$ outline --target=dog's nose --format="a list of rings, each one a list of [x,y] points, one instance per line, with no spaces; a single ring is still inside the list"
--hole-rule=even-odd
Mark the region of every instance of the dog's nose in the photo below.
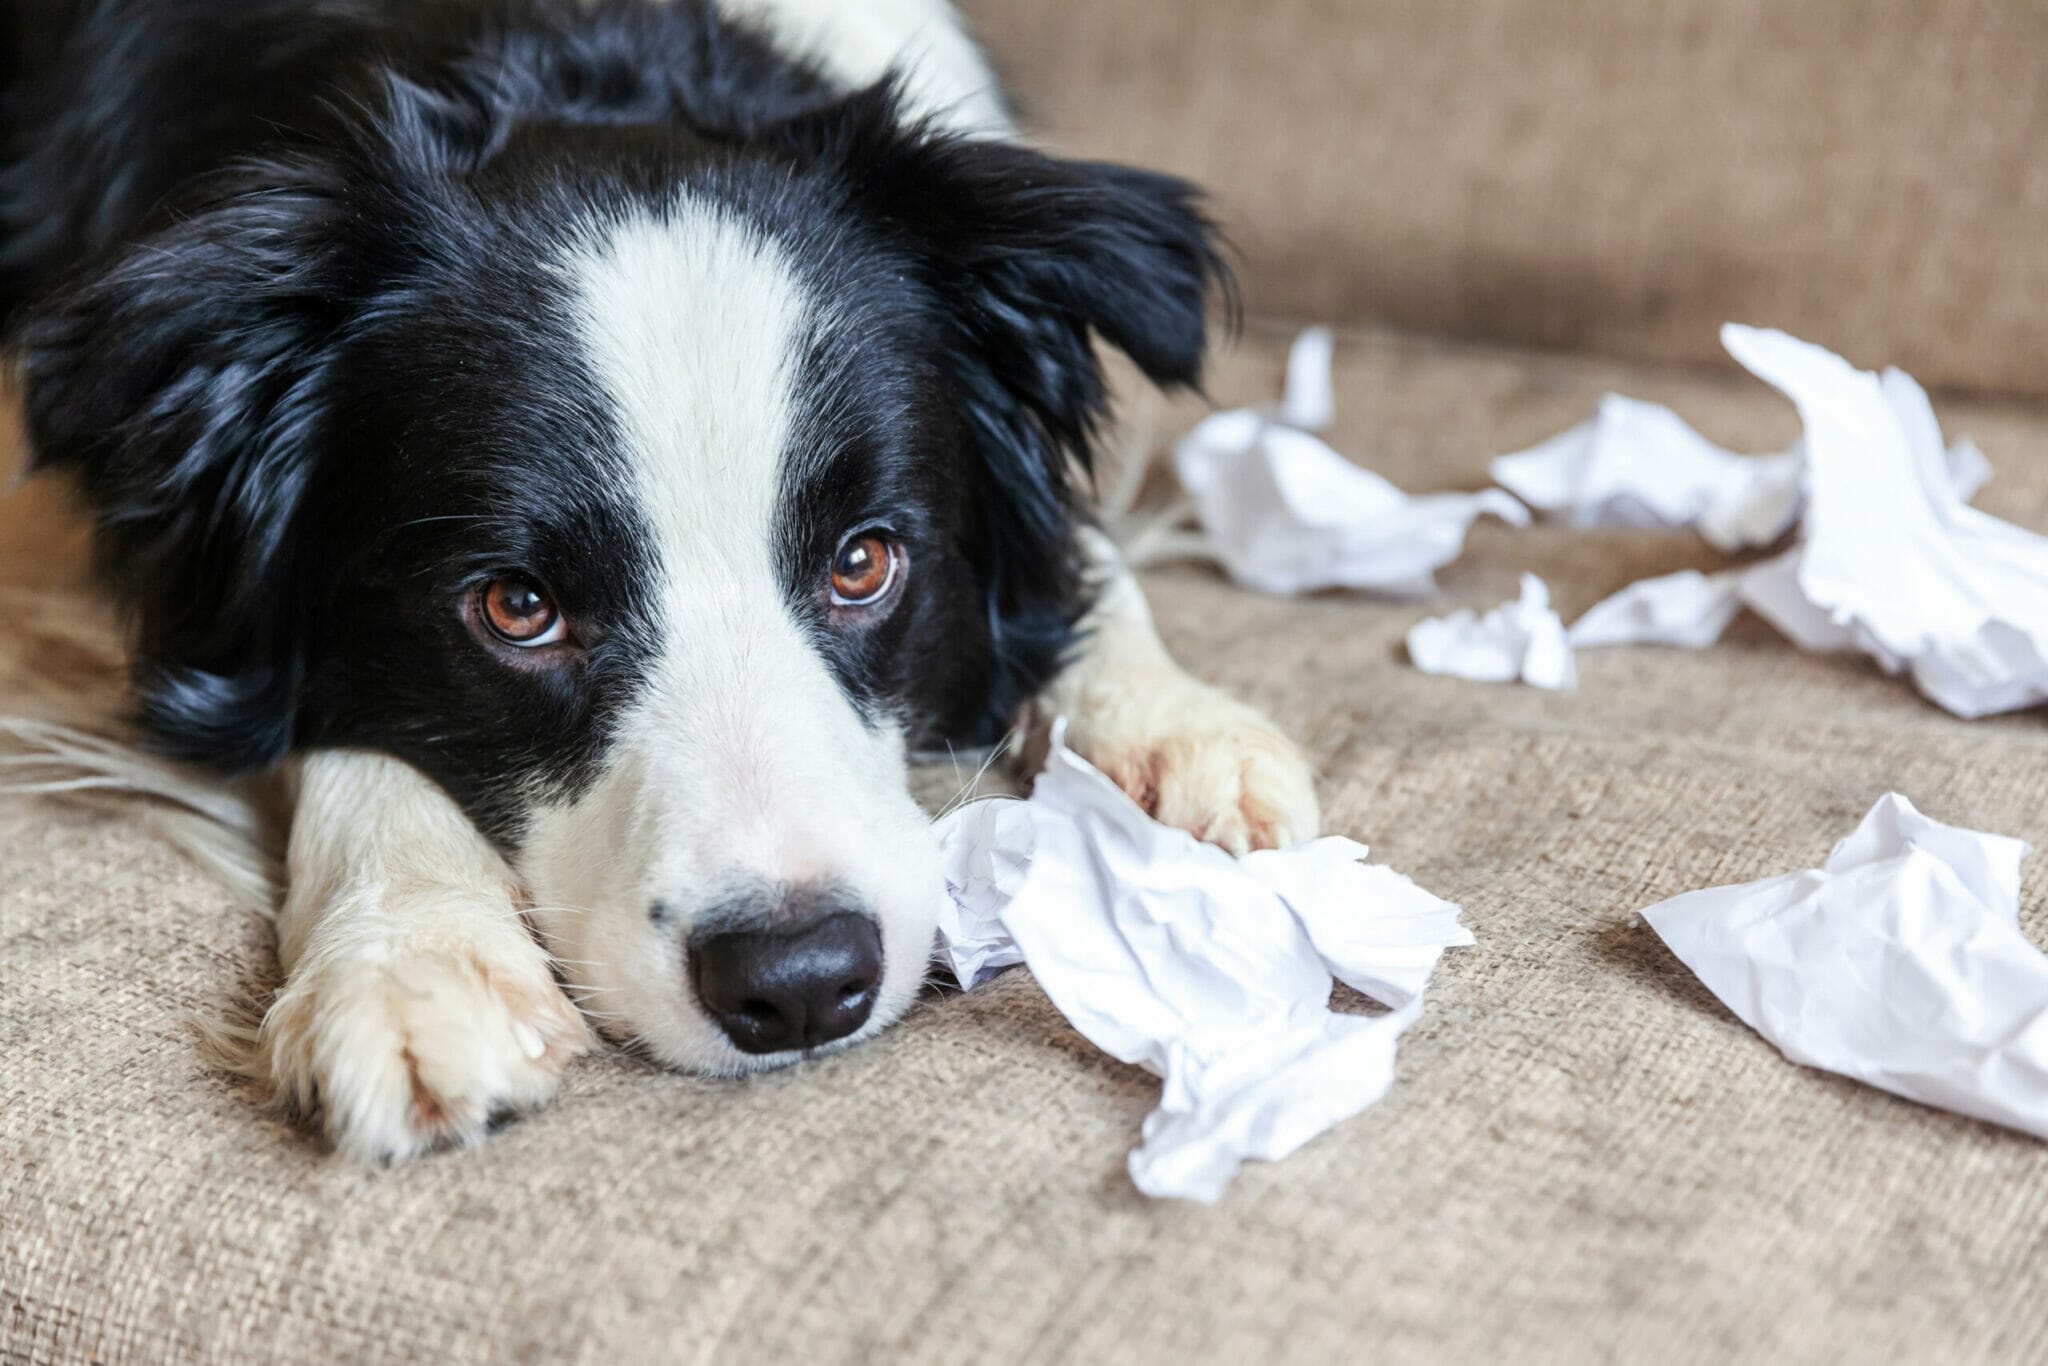
[[[868,915],[841,910],[785,930],[731,931],[710,936],[690,945],[689,956],[697,996],[737,1047],[751,1054],[817,1046],[852,1034],[870,1017],[882,973],[883,955],[879,931]]]

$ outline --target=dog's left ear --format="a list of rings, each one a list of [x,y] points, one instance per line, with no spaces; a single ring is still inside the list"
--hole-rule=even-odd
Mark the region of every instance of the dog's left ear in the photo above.
[[[1232,289],[1215,225],[1200,209],[1200,191],[1176,177],[1110,163],[1058,159],[1016,144],[951,137],[927,144],[900,166],[893,202],[936,265],[941,289],[957,292],[976,340],[1042,366],[1055,359],[1081,372],[1090,332],[1127,354],[1153,382],[1168,387],[1199,384],[1205,352],[1209,304]],[[1099,395],[1062,388],[1084,379],[1078,374],[1018,377],[1042,385],[1020,395],[1063,425],[1081,419]]]
[[[1217,227],[1201,210],[1199,190],[1174,177],[1112,164],[1055,158],[1012,142],[944,133],[902,119],[893,88],[885,83],[790,125],[786,133],[803,153],[833,167],[864,215],[904,251],[940,302],[947,341],[938,363],[951,380],[982,485],[978,544],[997,666],[992,691],[997,717],[1041,686],[1057,667],[1083,603],[1073,546],[1077,472],[1089,469],[1090,444],[1107,403],[1095,338],[1125,352],[1152,381],[1166,388],[1200,384],[1212,300],[1236,301]]]
[[[1220,295],[1234,311],[1235,291],[1216,226],[1201,209],[1201,192],[1175,177],[1114,164],[1055,158],[1016,143],[947,133],[902,120],[894,88],[885,82],[792,125],[788,134],[837,166],[865,211],[911,247],[936,287],[955,303],[963,338],[1049,434],[1085,458],[1082,439],[1100,412],[1102,393],[1089,342],[1091,332],[1127,354],[1153,382],[1169,387],[1199,384],[1210,303]]]

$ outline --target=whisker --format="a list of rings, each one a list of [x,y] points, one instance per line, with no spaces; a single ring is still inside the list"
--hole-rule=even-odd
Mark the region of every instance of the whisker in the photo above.
[[[943,819],[971,799],[972,794],[992,767],[1008,750],[1017,737],[1017,732],[1013,729],[993,748],[975,773],[942,808],[935,819]]]

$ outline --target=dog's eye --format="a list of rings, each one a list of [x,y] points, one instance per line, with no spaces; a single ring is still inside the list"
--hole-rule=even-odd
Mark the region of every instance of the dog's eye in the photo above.
[[[506,643],[522,648],[533,648],[557,642],[567,637],[567,624],[547,593],[529,580],[517,577],[503,577],[486,582],[480,590],[479,609],[483,620],[493,635]]]
[[[898,579],[901,554],[895,542],[881,534],[870,532],[851,538],[836,551],[831,567],[831,586],[833,603],[844,606],[866,606],[881,601]]]

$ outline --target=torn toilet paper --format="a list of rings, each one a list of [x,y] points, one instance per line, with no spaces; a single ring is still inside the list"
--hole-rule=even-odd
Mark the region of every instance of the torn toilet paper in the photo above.
[[[1006,964],[1024,963],[1061,1013],[1098,1048],[1162,1077],[1163,1093],[1127,1163],[1133,1180],[1146,1195],[1215,1201],[1247,1158],[1275,1160],[1378,1100],[1392,1084],[1396,1041],[1420,1014],[1422,993],[1444,948],[1473,942],[1451,906],[1386,867],[1364,863],[1364,846],[1330,837],[1288,850],[1255,852],[1241,860],[1150,819],[1112,782],[1067,749],[1057,736],[1029,800],[990,799],[965,805],[938,823],[950,894],[940,916],[941,954],[963,986],[972,990]],[[1329,1007],[1334,977],[1392,1009],[1382,1015],[1341,1014]]]
[[[1280,404],[1272,416],[1280,423],[1306,431],[1323,431],[1336,419],[1333,376],[1334,334],[1329,327],[1313,327],[1302,330],[1290,347]]]
[[[1800,520],[1806,459],[1802,444],[1775,456],[1743,456],[1709,442],[1667,407],[1609,393],[1590,420],[1526,451],[1495,458],[1491,477],[1538,511],[1562,518],[1576,528],[1694,529],[1715,548],[1728,552],[1764,547],[1778,540]],[[1971,498],[1991,476],[1984,454],[1966,439],[1939,455],[1939,474],[1964,502]]]
[[[1965,501],[1988,467],[1968,442],[1946,451],[1928,396],[1909,376],[1892,369],[1880,376],[1856,369],[1824,349],[1777,332],[1728,325],[1723,341],[1739,362],[1794,401],[1806,426],[1801,446],[1807,500],[1793,548],[1763,563],[1709,578],[1671,577],[1639,583],[1587,613],[1598,622],[1573,638],[1580,646],[1650,640],[1700,647],[1714,642],[1741,604],[1757,611],[1802,649],[1862,651],[1891,673],[1908,672],[1924,695],[1959,716],[1976,717],[2048,702],[2048,539],[1980,512]]]
[[[1802,464],[1797,452],[1767,457],[1744,457],[1708,441],[1668,408],[1609,393],[1590,420],[1526,451],[1496,458],[1490,467],[1493,479],[1540,512],[1560,516],[1576,528],[1695,529],[1723,551],[1765,545],[1781,537],[1798,519]]]
[[[1630,644],[1658,644],[1702,649],[1718,641],[1742,606],[1739,573],[1708,575],[1691,570],[1634,583],[1580,615],[1565,634],[1574,649]]]
[[[2030,851],[2021,840],[1946,826],[1921,815],[1902,795],[1884,796],[1820,869],[1679,896],[1644,910],[1641,916],[1719,999],[1793,1061],[1837,1072],[1911,1099],[2048,1137],[2048,958],[2024,936],[2017,922],[2021,859]]]
[[[1433,571],[1459,556],[1471,523],[1486,513],[1516,525],[1527,525],[1529,513],[1503,490],[1412,496],[1385,479],[1349,461],[1311,433],[1326,426],[1333,415],[1330,333],[1316,328],[1301,335],[1291,352],[1282,403],[1224,411],[1209,416],[1175,446],[1174,464],[1200,530],[1200,540],[1181,543],[1180,549],[1216,560],[1235,581],[1280,596],[1334,588],[1362,589],[1402,597],[1434,592]]]
[[[1908,669],[1924,694],[1958,715],[1978,716],[2048,700],[2048,539],[1968,507],[1947,477],[1938,424],[1924,390],[1896,369],[1881,379],[1786,334],[1730,326],[1723,343],[1746,367],[1793,399],[1806,426],[1809,502],[1800,545],[1781,561],[1745,575],[1744,600],[1794,639],[1821,648],[1836,640],[1870,654],[1892,673]]]
[[[1566,631],[1551,605],[1547,586],[1533,574],[1522,575],[1520,598],[1481,615],[1464,608],[1447,616],[1420,620],[1409,631],[1406,644],[1412,662],[1424,672],[1490,682],[1522,681],[1549,690],[1570,690],[1576,686],[1575,662]]]

